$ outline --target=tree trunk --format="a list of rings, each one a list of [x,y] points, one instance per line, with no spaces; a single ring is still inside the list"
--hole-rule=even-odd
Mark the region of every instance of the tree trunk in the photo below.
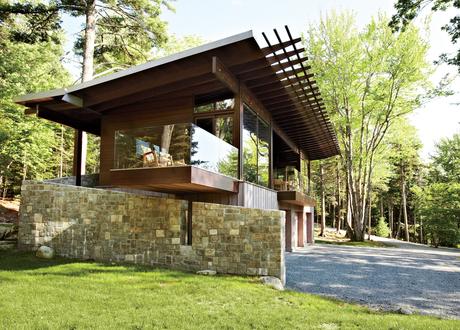
[[[420,217],[420,243],[423,244],[424,244],[423,229],[423,219],[424,218]]]
[[[405,180],[403,167],[401,167],[401,177],[402,183],[401,181],[402,189],[402,193],[401,191],[402,197],[402,206],[404,218],[405,230],[405,238],[408,243],[409,241],[409,236],[408,221],[407,212],[406,193],[406,184]]]
[[[369,194],[368,207],[368,240],[371,240],[371,197]]]
[[[398,220],[398,226],[396,235],[396,239],[399,239],[401,226],[402,210],[402,206],[400,206]]]
[[[82,73],[82,82],[88,81],[92,79],[94,74],[94,55],[96,35],[96,19],[97,15],[96,6],[96,0],[87,0],[86,3],[86,9],[85,13],[86,19],[85,25],[83,54]],[[81,166],[81,173],[83,176],[86,172],[87,140],[87,136],[86,132],[82,132],[82,139]],[[76,137],[78,133],[77,129],[75,132],[75,137]],[[77,146],[74,146],[75,149]],[[75,142],[77,139],[75,138]]]
[[[380,217],[384,218],[384,205],[383,196],[381,196],[380,201]]]
[[[320,162],[320,179],[321,199],[321,227],[319,236],[323,237],[324,236],[325,236],[325,198],[324,179],[324,171],[323,166]]]
[[[336,228],[337,232],[339,232],[341,228],[341,196],[340,192],[341,192],[340,172],[340,166],[339,161],[337,161],[336,178],[337,193],[336,197],[337,201],[337,204],[336,209],[337,207],[336,216],[337,217],[336,224]]]
[[[394,222],[394,215],[393,204],[391,200],[390,200],[388,204],[388,212],[389,220],[390,234],[390,238],[393,238]]]
[[[63,177],[63,173],[64,155],[64,127],[65,126],[61,125],[60,148],[60,160],[58,177],[61,178]]]

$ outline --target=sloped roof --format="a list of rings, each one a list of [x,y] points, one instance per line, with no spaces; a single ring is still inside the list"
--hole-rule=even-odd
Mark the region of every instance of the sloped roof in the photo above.
[[[325,158],[339,154],[339,149],[335,133],[324,108],[318,88],[308,65],[308,59],[303,56],[304,49],[297,46],[302,39],[293,37],[286,26],[287,41],[282,41],[278,32],[274,30],[277,43],[271,44],[266,34],[262,34],[268,46],[261,48],[250,31],[239,34],[133,67],[122,71],[69,87],[20,96],[14,101],[28,107],[40,117],[44,118],[96,134],[100,134],[100,119],[102,115],[113,109],[184,92],[193,95],[222,92],[225,88],[211,72],[212,59],[216,57],[224,64],[239,81],[244,83],[270,114],[277,125],[311,160]]]

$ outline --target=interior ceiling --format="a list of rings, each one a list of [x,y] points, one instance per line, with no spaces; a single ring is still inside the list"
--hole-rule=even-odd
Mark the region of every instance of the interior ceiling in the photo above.
[[[39,107],[38,116],[95,134],[100,134],[100,118],[112,110],[155,101],[160,98],[164,99],[187,95],[197,96],[200,103],[212,98],[231,96],[229,91],[211,72],[212,57],[217,57],[239,81],[244,83],[271,115],[277,125],[307,156],[311,160],[327,158],[339,154],[339,149],[336,136],[324,107],[320,93],[303,49],[300,44],[301,38],[292,38],[290,31],[286,26],[284,42],[278,31],[274,29],[271,42],[266,33],[262,34],[267,45],[261,49],[253,37],[244,39],[141,71],[89,87],[75,90],[72,94],[83,100],[83,105],[70,104],[62,100],[63,94],[46,99],[29,100],[21,103],[31,108]]]

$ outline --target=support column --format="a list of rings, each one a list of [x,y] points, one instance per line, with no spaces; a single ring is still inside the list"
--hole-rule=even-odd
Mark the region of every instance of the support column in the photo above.
[[[305,212],[301,211],[300,212],[296,212],[297,214],[297,246],[300,247],[304,247],[304,230],[305,216]]]
[[[82,148],[87,145],[87,137],[86,132],[80,130],[76,130],[74,137],[74,144],[73,167],[73,174],[76,178],[76,186],[81,186],[81,176],[85,174],[86,156],[86,148]]]
[[[306,237],[307,235],[306,240],[308,244],[313,244],[314,242],[314,216],[313,209],[312,207],[310,212],[305,213],[306,217],[306,233],[307,231]]]
[[[238,150],[238,176],[239,180],[243,180],[244,177],[243,172],[243,117],[244,105],[241,92],[241,88],[239,86],[239,90],[235,97],[234,113],[233,132],[233,144]]]
[[[289,210],[285,210],[285,250],[291,252],[292,250],[292,230],[291,211]]]

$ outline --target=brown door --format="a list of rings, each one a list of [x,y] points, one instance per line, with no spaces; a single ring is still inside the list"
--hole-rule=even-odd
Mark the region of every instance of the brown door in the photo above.
[[[304,247],[304,226],[305,220],[303,212],[296,212],[297,214],[297,246],[300,247]]]
[[[285,250],[288,251],[292,251],[292,230],[291,213],[289,210],[285,210],[286,214],[285,229]]]

